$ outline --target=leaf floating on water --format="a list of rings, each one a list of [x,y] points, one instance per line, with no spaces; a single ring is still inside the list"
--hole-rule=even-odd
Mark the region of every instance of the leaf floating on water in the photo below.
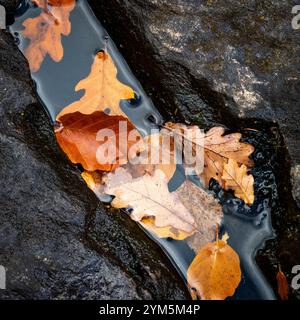
[[[225,130],[221,127],[214,127],[207,132],[204,139],[205,140],[204,144],[205,148],[204,152],[205,154],[205,168],[203,174],[203,178],[207,186],[211,178],[213,178],[218,181],[221,186],[224,186],[224,182],[221,177],[223,172],[224,166],[230,159],[235,161],[239,164],[243,164],[248,167],[253,167],[253,162],[248,157],[253,153],[254,149],[251,145],[246,143],[240,142],[241,137],[241,133],[235,133],[224,135]]]
[[[48,53],[55,62],[58,62],[62,60],[64,54],[64,50],[62,45],[61,36],[67,36],[71,33],[70,12],[75,8],[75,0],[58,0],[54,1],[40,0],[33,0],[43,10],[39,16],[34,18],[29,18],[22,24],[25,28],[23,31],[23,36],[29,39],[30,43],[25,51],[25,55],[29,63],[32,72],[37,72]]]
[[[281,299],[284,300],[288,300],[289,294],[289,285],[285,275],[282,271],[280,267],[279,266],[279,270],[276,277],[278,289],[278,293]]]
[[[246,143],[240,142],[241,134],[235,133],[224,135],[225,130],[221,127],[214,127],[205,134],[203,144],[199,145],[198,141],[192,140],[193,143],[203,149],[204,153],[204,167],[195,170],[206,186],[208,186],[211,179],[215,179],[220,184],[222,188],[234,190],[236,196],[243,200],[248,204],[252,204],[254,200],[254,192],[253,188],[254,180],[252,175],[248,175],[247,172],[248,168],[253,166],[253,162],[249,157],[254,150],[253,146]],[[180,129],[183,136],[183,143],[186,132],[198,130],[193,126],[188,126],[181,124],[166,123],[166,127],[171,130]],[[189,155],[184,154],[184,157],[189,157]]]
[[[197,291],[197,296],[203,300],[223,300],[233,295],[241,280],[241,273],[239,256],[237,254],[225,241],[216,239],[218,240],[216,242],[206,244],[198,253],[189,267],[187,275],[189,287]],[[195,297],[195,292],[192,293]]]
[[[139,135],[133,125],[125,118],[121,116],[110,116],[102,112],[95,112],[89,115],[85,115],[75,111],[75,113],[67,114],[61,117],[55,129],[56,137],[62,149],[68,156],[71,161],[76,164],[81,164],[85,170],[90,171],[100,170],[105,171],[111,171],[128,161],[128,150],[137,142],[128,140],[128,132],[136,131],[137,138]],[[100,130],[104,130],[103,135],[99,135]],[[105,141],[106,134],[110,137]]]
[[[108,53],[103,52],[99,52],[95,57],[90,73],[87,78],[80,81],[75,87],[75,91],[85,90],[85,93],[81,99],[65,107],[57,117],[58,121],[63,115],[70,113],[79,112],[83,114],[90,114],[96,111],[105,111],[109,109],[109,115],[120,115],[124,117],[127,117],[122,111],[120,107],[120,101],[123,99],[134,99],[134,92],[130,87],[123,84],[117,79],[117,69],[112,59]]]
[[[149,222],[149,218],[153,219],[151,223],[157,228],[174,228],[177,234],[184,232],[187,236],[193,234],[195,230],[195,222],[193,217],[184,205],[180,201],[176,193],[170,193],[168,189],[168,180],[165,174],[160,170],[156,169],[153,175],[145,174],[144,176],[134,179],[130,173],[123,168],[118,168],[115,172],[107,175],[105,179],[106,187],[104,193],[115,196],[112,206],[116,208],[128,208],[132,209],[131,218],[142,223],[144,219],[145,225]],[[180,236],[174,236],[175,239]]]
[[[241,199],[246,203],[251,205],[254,201],[254,179],[252,175],[247,173],[248,170],[246,166],[244,165],[239,166],[237,162],[229,158],[228,164],[225,164],[224,167],[222,178],[225,183],[225,189],[230,191],[230,189],[234,191],[235,196]]]

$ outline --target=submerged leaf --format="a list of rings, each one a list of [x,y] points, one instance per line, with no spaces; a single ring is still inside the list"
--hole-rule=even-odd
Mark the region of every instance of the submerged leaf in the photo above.
[[[214,197],[213,195],[204,190],[197,186],[193,183],[191,181],[187,180],[175,191],[183,205],[188,209],[194,218],[196,223],[197,229],[193,236],[188,239],[187,241],[189,245],[196,253],[206,244],[214,240],[216,232],[216,225],[220,224],[223,216],[222,207]]]
[[[136,137],[140,136],[132,124],[125,118],[121,116],[110,116],[102,112],[95,112],[89,115],[85,115],[77,112],[71,114],[67,114],[61,117],[55,128],[56,137],[62,149],[68,156],[71,161],[76,164],[81,164],[85,170],[90,171],[100,170],[105,171],[110,171],[127,162],[128,160],[128,150],[137,142],[128,139],[128,133],[136,132]]]
[[[87,78],[80,81],[75,87],[75,91],[85,90],[85,93],[80,100],[73,103],[64,108],[57,117],[58,121],[64,115],[70,113],[79,112],[83,114],[90,114],[96,111],[105,111],[109,109],[109,115],[119,115],[127,117],[122,111],[120,107],[120,101],[123,99],[134,99],[134,93],[131,88],[121,83],[117,78],[117,69],[112,59],[108,53],[104,52],[99,52],[95,57],[90,73]]]
[[[203,300],[222,300],[233,295],[241,280],[240,260],[236,252],[223,240],[218,240],[204,246],[198,253],[189,267],[187,275],[189,287],[197,291],[197,296]],[[194,291],[193,294],[195,296]]]
[[[37,5],[43,9],[43,10],[39,16],[34,18],[29,18],[22,24],[25,28],[23,31],[23,36],[29,39],[30,43],[25,51],[25,55],[29,63],[32,72],[37,72],[48,53],[55,62],[59,62],[63,58],[64,52],[61,39],[61,35],[68,36],[71,31],[71,24],[69,19],[70,13],[75,8],[75,0],[59,0],[61,1],[33,0]]]

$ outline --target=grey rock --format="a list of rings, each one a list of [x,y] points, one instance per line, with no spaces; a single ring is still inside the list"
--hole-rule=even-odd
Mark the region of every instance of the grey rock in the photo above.
[[[119,212],[110,212],[99,202],[80,177],[80,171],[70,164],[57,145],[49,119],[37,99],[26,61],[15,45],[12,37],[6,31],[0,31],[0,212],[0,264],[7,269],[7,290],[0,290],[0,299],[176,299],[188,297],[184,284],[161,251],[126,214]]]
[[[203,1],[195,0],[115,0],[103,2],[88,0],[115,41],[121,44],[120,49],[146,90],[151,96],[159,109],[165,109],[165,115],[168,120],[172,115],[168,110],[176,111],[176,119],[197,122],[206,128],[219,122],[233,126],[242,119],[253,119],[266,121],[271,125],[278,124],[292,163],[286,165],[292,168],[300,164],[300,45],[300,31],[293,30],[291,24],[293,16],[291,12],[297,1],[251,0],[207,0]],[[299,171],[293,169],[293,193],[300,207],[300,197],[298,185]],[[155,82],[160,85],[154,86]]]

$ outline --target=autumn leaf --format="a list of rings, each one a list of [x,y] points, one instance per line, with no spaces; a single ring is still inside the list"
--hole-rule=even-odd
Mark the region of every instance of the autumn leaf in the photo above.
[[[144,223],[145,225],[150,223],[149,218],[153,219],[153,225],[157,228],[165,228],[174,229],[175,233],[179,234],[191,235],[195,230],[195,222],[193,217],[190,213],[180,201],[176,193],[170,193],[168,189],[168,180],[165,174],[159,169],[155,170],[154,175],[146,174],[141,177],[134,179],[130,173],[123,168],[117,168],[114,173],[109,173],[105,178],[105,185],[106,183],[105,193],[115,197],[111,204],[114,208],[128,208],[132,209],[131,216],[132,219]]]
[[[97,170],[98,171],[84,171],[81,175],[84,180],[89,188],[97,195],[101,195],[102,191],[103,192],[102,176],[103,176],[102,172]]]
[[[85,170],[90,171],[101,170],[106,171],[110,171],[123,164],[128,161],[128,151],[136,142],[136,140],[132,141],[128,138],[128,134],[134,132],[136,137],[139,137],[139,134],[131,123],[125,118],[121,116],[111,116],[99,111],[89,115],[85,115],[78,112],[67,114],[61,117],[55,128],[55,132],[57,140],[62,149],[68,156],[71,161],[76,164],[81,164]],[[112,151],[108,155],[108,149]],[[99,135],[100,131],[104,133]]]
[[[244,165],[239,166],[237,162],[229,158],[228,164],[224,164],[222,179],[225,183],[225,190],[233,189],[235,196],[243,200],[248,204],[252,204],[254,201],[254,189],[253,185],[254,183],[254,179],[252,175],[247,173],[248,170],[246,166]]]
[[[276,277],[277,280],[278,292],[279,295],[282,300],[288,300],[289,292],[289,285],[286,278],[285,274],[282,271],[280,266],[279,265],[279,270]]]
[[[215,242],[206,244],[198,253],[191,264],[188,269],[187,276],[189,287],[193,289],[192,293],[194,297],[196,292],[197,296],[203,300],[223,300],[228,297],[233,295],[241,280],[241,273],[239,256],[237,254],[226,242],[227,241],[217,239]]]
[[[194,138],[191,142],[189,138],[185,138],[188,132],[200,130],[197,126],[187,126],[179,124],[168,123],[164,126],[176,134],[178,134],[175,130],[179,130],[179,134],[183,136],[183,143],[189,143],[193,142],[198,147],[203,148],[204,154],[204,167],[195,170],[204,183],[207,187],[212,178],[216,180],[225,190],[233,189],[235,191],[235,195],[243,200],[248,204],[252,204],[254,200],[254,194],[253,187],[254,181],[253,176],[247,174],[247,168],[253,166],[253,162],[249,157],[254,150],[253,146],[246,143],[240,142],[241,134],[236,133],[224,135],[225,130],[221,127],[215,127],[210,129],[205,135],[201,146]],[[190,157],[190,155],[184,154],[185,158]]]
[[[75,87],[75,91],[85,90],[85,93],[81,99],[69,105],[62,110],[57,117],[58,121],[63,116],[69,113],[80,112],[83,114],[90,114],[96,111],[105,111],[109,108],[109,115],[120,115],[124,117],[127,117],[122,111],[120,107],[120,101],[123,99],[134,99],[134,91],[129,87],[121,83],[117,78],[117,70],[112,59],[108,53],[100,52],[95,57],[91,69],[91,71],[87,78],[80,81]]]
[[[240,142],[241,137],[241,133],[235,133],[224,135],[225,129],[221,127],[214,127],[207,132],[204,139],[205,167],[203,174],[203,178],[207,186],[211,178],[213,178],[218,181],[220,185],[224,187],[224,182],[221,177],[222,176],[224,164],[228,162],[229,158],[235,161],[239,164],[243,164],[248,167],[253,167],[253,161],[249,157],[255,149],[251,145],[246,143]]]
[[[130,168],[127,168],[135,178],[140,173],[142,173],[138,176],[141,176],[143,172],[151,174],[157,169],[159,169],[164,172],[169,181],[172,178],[176,170],[176,158],[173,137],[166,136],[161,130],[145,137],[139,146],[139,155],[134,159],[126,166],[130,166]]]
[[[162,238],[171,238],[177,240],[183,240],[191,236],[192,234],[191,232],[187,232],[179,229],[177,229],[171,226],[161,227],[157,227],[155,223],[155,218],[153,217],[144,217],[146,218],[142,218],[139,222],[144,228],[157,236],[157,237]]]
[[[34,18],[29,18],[22,24],[25,28],[23,31],[23,36],[29,39],[30,43],[24,53],[29,63],[32,72],[37,72],[48,53],[55,62],[58,62],[62,60],[64,53],[61,37],[62,35],[67,36],[71,33],[71,24],[69,19],[70,13],[75,8],[75,0],[60,0],[55,1],[39,0],[33,0],[43,10],[39,16]]]
[[[202,189],[187,179],[175,192],[181,202],[189,211],[194,218],[197,229],[193,236],[187,239],[188,244],[196,253],[206,244],[214,240],[216,232],[216,225],[220,224],[223,216],[222,207],[214,197],[213,195]]]

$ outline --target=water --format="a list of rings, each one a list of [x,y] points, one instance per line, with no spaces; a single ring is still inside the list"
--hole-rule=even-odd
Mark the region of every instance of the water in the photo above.
[[[156,124],[164,123],[162,117],[131,72],[128,66],[107,34],[95,16],[85,0],[79,0],[71,14],[72,31],[70,35],[62,38],[64,49],[64,59],[59,63],[55,63],[47,56],[38,72],[31,75],[36,84],[36,89],[42,103],[47,111],[52,122],[54,122],[57,114],[66,106],[72,102],[81,98],[83,92],[75,92],[74,89],[77,83],[88,75],[96,52],[103,49],[107,42],[107,50],[112,57],[118,70],[118,78],[121,82],[130,86],[136,93],[136,101],[128,102],[122,102],[121,108],[127,114],[131,121],[144,136],[155,126],[153,119]],[[241,282],[232,299],[274,299],[274,294],[255,263],[254,257],[257,249],[261,247],[265,240],[273,236],[271,225],[271,211],[267,201],[260,200],[250,209],[240,201],[235,199],[225,199],[222,192],[220,199],[223,206],[224,216],[223,228],[230,234],[229,244],[236,250],[240,257],[243,276]],[[178,241],[171,239],[159,239],[145,231],[153,240],[159,244],[185,280],[187,269],[194,257],[194,253],[184,241]],[[28,44],[28,40],[22,37],[22,24],[27,18],[37,16],[41,10],[24,1],[16,12],[14,24],[10,26],[10,31],[14,36],[19,47],[23,52]],[[174,190],[183,177],[179,167],[175,176],[170,182],[169,186],[170,190]]]

